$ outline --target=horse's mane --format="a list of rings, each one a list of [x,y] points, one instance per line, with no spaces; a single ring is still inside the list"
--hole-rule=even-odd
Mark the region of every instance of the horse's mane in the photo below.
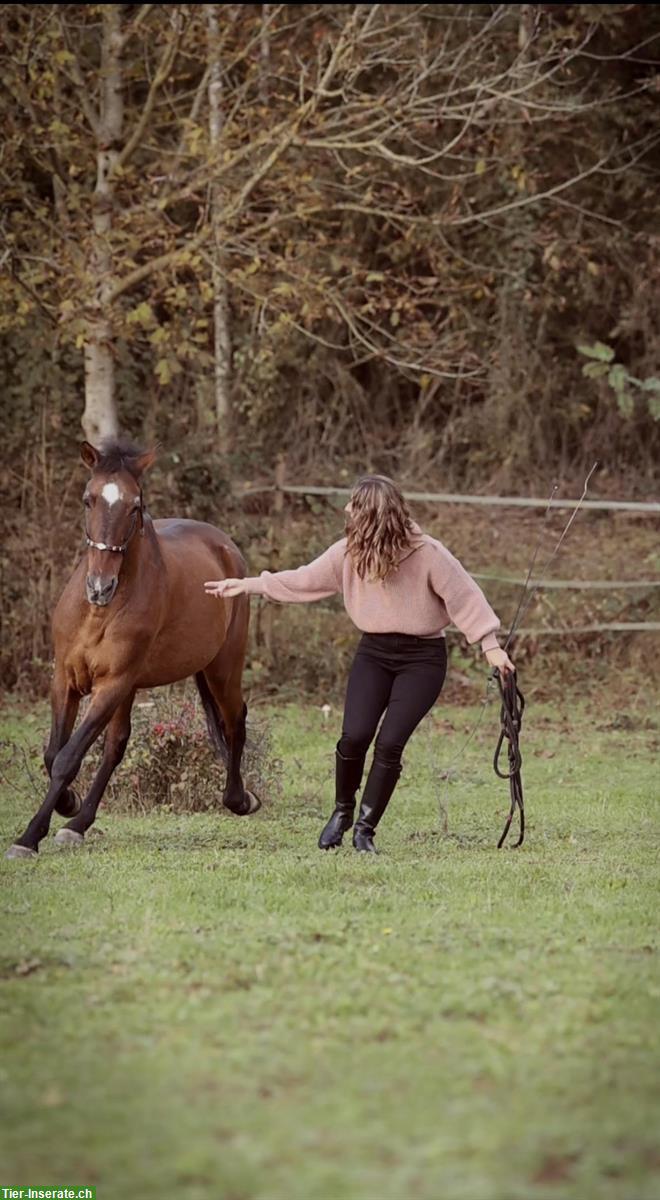
[[[95,469],[109,473],[113,473],[123,469],[129,471],[137,481],[141,472],[137,462],[146,454],[146,450],[122,435],[117,438],[105,438],[97,448],[99,459]]]

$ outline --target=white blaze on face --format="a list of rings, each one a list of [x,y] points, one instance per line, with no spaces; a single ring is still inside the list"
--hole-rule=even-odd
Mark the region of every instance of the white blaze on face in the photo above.
[[[103,486],[101,494],[108,504],[111,507],[115,502],[121,498],[121,493],[116,483],[110,482]]]

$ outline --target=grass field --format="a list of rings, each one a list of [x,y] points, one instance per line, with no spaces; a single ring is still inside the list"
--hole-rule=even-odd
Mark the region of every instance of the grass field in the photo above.
[[[326,727],[316,707],[262,708],[284,767],[283,793],[252,819],[220,814],[127,816],[101,810],[99,834],[80,852],[58,851],[50,838],[36,863],[1,861],[0,1184],[96,1184],[98,1200],[163,1197],[205,1200],[659,1200],[660,1172],[657,765],[658,731],[637,709],[613,719],[567,704],[566,710],[536,704],[529,712],[523,744],[529,826],[522,851],[495,850],[508,805],[507,787],[489,772],[497,710],[492,708],[448,785],[437,782],[474,719],[474,710],[438,708],[409,745],[406,773],[378,834],[381,856],[323,855],[315,848],[319,827],[329,809],[336,712]],[[14,766],[2,784],[0,831],[4,849],[31,814],[22,771]],[[32,720],[6,712],[2,736],[38,744],[46,731],[41,709]],[[439,799],[448,811],[448,830],[440,819]]]

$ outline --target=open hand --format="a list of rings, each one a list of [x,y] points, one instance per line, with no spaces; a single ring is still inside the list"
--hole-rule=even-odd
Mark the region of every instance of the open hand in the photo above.
[[[515,666],[509,658],[505,650],[499,647],[498,648],[486,651],[486,656],[491,666],[498,669],[504,677],[509,673],[515,673]]]
[[[240,579],[228,578],[228,579],[213,581],[205,581],[204,588],[207,594],[225,599],[234,597],[242,594],[246,592],[245,579]]]

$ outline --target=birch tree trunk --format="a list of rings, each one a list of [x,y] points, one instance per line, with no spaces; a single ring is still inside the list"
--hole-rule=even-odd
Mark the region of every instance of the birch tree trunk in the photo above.
[[[221,268],[222,255],[221,240],[221,190],[212,178],[210,195],[213,254],[212,280],[214,303],[214,383],[215,418],[218,442],[222,450],[228,447],[231,430],[230,378],[231,374],[231,342],[227,283]],[[216,163],[223,127],[222,96],[223,88],[219,48],[218,4],[205,5],[207,13],[209,65],[209,129],[212,164]]]
[[[113,173],[119,154],[123,127],[124,109],[122,87],[122,46],[121,15],[122,5],[110,4],[103,6],[103,36],[101,77],[98,119],[96,125],[97,157],[97,176],[93,202],[93,237],[88,269],[93,288],[92,310],[88,323],[84,354],[85,368],[85,405],[82,423],[86,438],[94,444],[103,438],[116,436],[118,432],[115,380],[114,338],[111,295],[113,280],[113,263],[110,239],[113,221],[114,187]]]

